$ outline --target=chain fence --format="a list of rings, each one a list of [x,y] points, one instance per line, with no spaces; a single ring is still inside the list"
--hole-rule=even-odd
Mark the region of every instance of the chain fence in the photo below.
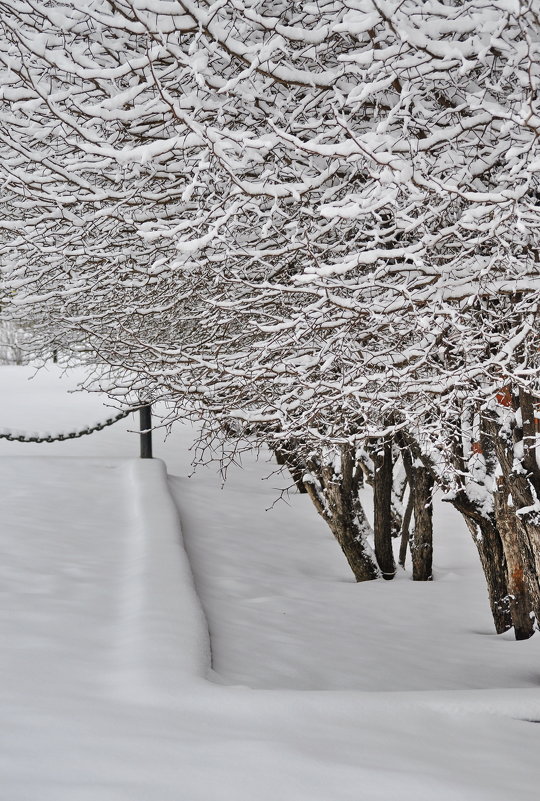
[[[137,410],[137,407],[123,411],[112,417],[108,418],[104,421],[72,432],[53,434],[48,433],[44,434],[30,433],[30,434],[19,432],[0,430],[0,439],[26,443],[49,443],[79,438],[88,435],[112,425]]]

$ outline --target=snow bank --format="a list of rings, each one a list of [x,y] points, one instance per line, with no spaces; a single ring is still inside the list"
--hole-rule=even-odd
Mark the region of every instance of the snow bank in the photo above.
[[[133,533],[127,558],[124,580],[125,603],[128,614],[123,638],[126,646],[124,653],[126,679],[130,675],[133,682],[132,690],[139,694],[142,683],[148,693],[149,687],[157,678],[161,692],[174,694],[186,676],[204,676],[210,667],[210,651],[207,624],[194,587],[191,571],[181,539],[180,523],[176,508],[168,490],[166,468],[162,460],[138,459],[126,463],[134,506],[131,512]]]

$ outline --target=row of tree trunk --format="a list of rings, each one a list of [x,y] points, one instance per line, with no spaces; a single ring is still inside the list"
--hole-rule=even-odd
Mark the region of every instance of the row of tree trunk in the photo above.
[[[540,615],[540,469],[536,452],[539,422],[535,414],[535,399],[524,391],[505,393],[504,415],[494,410],[477,414],[478,440],[470,443],[466,454],[462,429],[453,439],[453,455],[456,472],[461,478],[461,486],[446,498],[463,516],[477,549],[486,580],[490,605],[496,631],[501,633],[513,627],[517,640],[532,636]],[[298,490],[307,493],[337,540],[358,582],[381,578],[391,580],[396,574],[393,539],[400,536],[399,565],[404,566],[408,548],[411,556],[413,581],[432,580],[433,540],[432,498],[436,480],[445,487],[430,458],[406,434],[400,434],[372,443],[360,453],[347,444],[336,447],[331,453],[303,456],[298,442],[282,443],[276,453],[279,462],[288,467]],[[359,498],[359,490],[364,483],[372,486],[374,511],[373,530]],[[471,482],[485,494],[471,491]],[[374,545],[373,550],[368,539],[371,534]]]
[[[400,563],[404,564],[408,545],[411,555],[413,579],[423,581],[432,580],[432,494],[434,482],[430,472],[419,462],[414,461],[406,446],[402,451],[390,438],[371,446],[369,452],[356,453],[350,445],[343,445],[324,456],[311,454],[303,459],[297,442],[284,442],[275,452],[278,463],[287,466],[298,490],[307,493],[337,540],[358,582],[381,577],[388,580],[393,579],[397,569],[394,556],[393,539],[401,535]],[[372,528],[359,497],[360,487],[366,483],[373,488],[374,520]],[[396,474],[396,465],[401,461],[404,467],[405,481]],[[403,502],[408,486],[408,500],[404,511]],[[373,538],[374,549],[367,540],[371,534]]]

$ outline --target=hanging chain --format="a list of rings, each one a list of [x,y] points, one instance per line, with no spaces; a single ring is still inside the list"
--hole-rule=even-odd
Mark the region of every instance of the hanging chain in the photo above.
[[[73,432],[65,433],[60,433],[55,435],[49,434],[43,436],[11,432],[0,432],[0,439],[5,439],[9,441],[14,441],[28,443],[37,443],[63,441],[77,438],[88,435],[112,425],[120,420],[125,418],[135,410],[130,408],[121,412],[114,416],[109,418],[102,422]]]

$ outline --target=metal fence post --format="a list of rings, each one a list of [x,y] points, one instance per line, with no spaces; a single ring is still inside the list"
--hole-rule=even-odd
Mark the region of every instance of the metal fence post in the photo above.
[[[152,458],[152,425],[151,404],[147,404],[140,407],[140,458]]]

